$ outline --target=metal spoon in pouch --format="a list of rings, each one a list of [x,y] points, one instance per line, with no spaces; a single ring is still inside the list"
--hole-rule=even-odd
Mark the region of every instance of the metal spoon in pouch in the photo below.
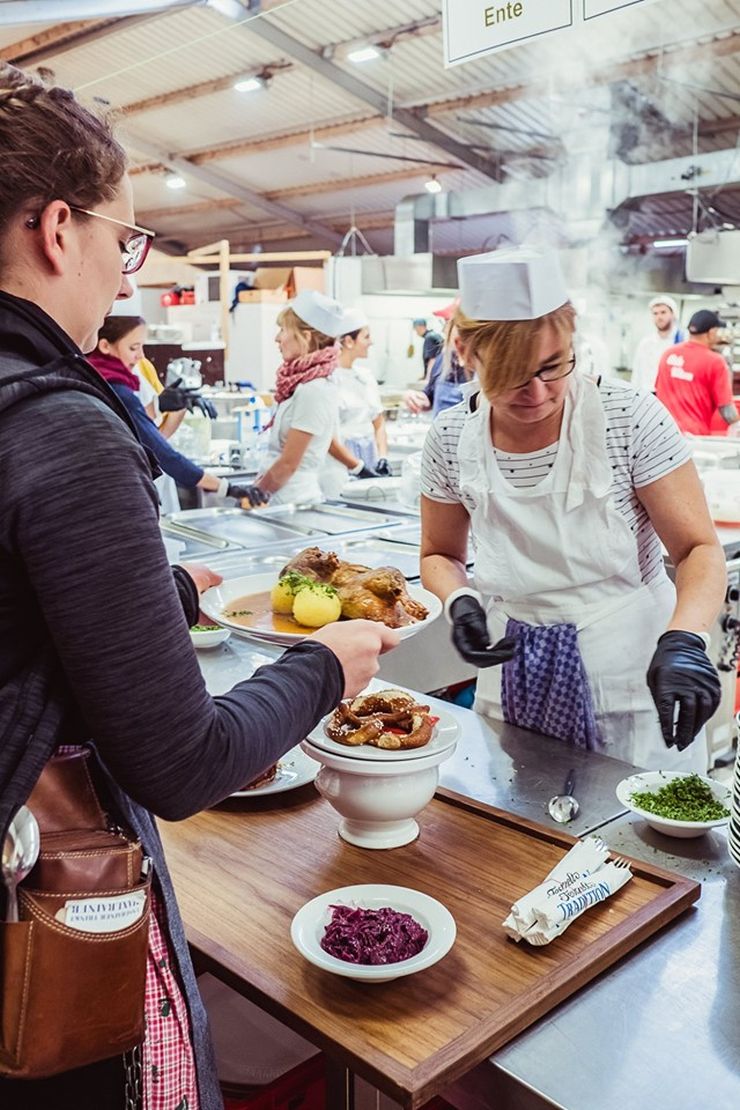
[[[579,810],[579,803],[572,794],[575,780],[575,771],[571,770],[568,774],[562,794],[552,797],[546,807],[551,818],[558,823],[566,824],[575,818]]]
[[[21,806],[9,826],[4,839],[2,851],[2,878],[7,891],[6,922],[15,922],[19,920],[16,887],[29,874],[36,862],[40,851],[40,837],[38,824],[32,812],[25,806]]]

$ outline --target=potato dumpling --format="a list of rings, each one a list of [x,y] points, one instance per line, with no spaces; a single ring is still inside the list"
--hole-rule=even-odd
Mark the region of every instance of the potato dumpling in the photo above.
[[[271,602],[273,611],[278,614],[285,615],[291,615],[296,594],[299,590],[312,585],[313,580],[295,572],[289,572],[280,578],[271,591]]]
[[[295,597],[295,593],[287,579],[283,578],[278,581],[273,587],[271,591],[271,604],[274,612],[283,615],[288,615],[292,614]]]
[[[298,590],[293,605],[293,616],[299,624],[313,628],[318,628],[338,620],[341,614],[341,604],[337,591],[330,587],[320,584],[314,584]]]

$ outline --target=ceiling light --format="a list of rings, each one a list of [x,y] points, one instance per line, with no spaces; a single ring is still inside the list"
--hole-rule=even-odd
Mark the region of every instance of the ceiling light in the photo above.
[[[442,186],[437,179],[436,175],[432,175],[425,183],[425,189],[432,194],[439,194],[442,190]]]
[[[674,248],[685,247],[689,241],[685,238],[674,238],[672,239],[658,239],[653,242],[653,247],[657,249]]]
[[[235,83],[233,87],[236,92],[248,92],[257,91],[265,87],[266,83],[265,79],[259,76],[254,75],[240,80]]]
[[[165,183],[168,188],[175,190],[186,188],[186,182],[184,178],[177,174],[172,173],[165,176]]]
[[[381,50],[371,44],[363,47],[359,47],[351,51],[347,55],[347,59],[351,62],[359,64],[377,59],[381,56]]]

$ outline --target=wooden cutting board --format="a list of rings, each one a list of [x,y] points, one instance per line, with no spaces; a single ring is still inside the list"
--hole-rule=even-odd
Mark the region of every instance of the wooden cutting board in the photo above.
[[[291,793],[239,803],[232,801],[180,824],[162,825],[163,839],[190,941],[210,970],[408,1108],[416,1108],[496,1050],[697,901],[701,886],[689,879],[634,861],[634,877],[618,894],[582,915],[560,938],[542,949],[508,941],[500,925],[512,903],[540,882],[576,839],[443,790],[418,817],[422,835],[413,843],[395,850],[369,851],[346,844],[337,836],[338,814],[310,786]],[[292,946],[289,930],[294,912],[316,895],[345,885],[379,882],[411,887],[437,898],[453,913],[458,929],[455,945],[440,963],[418,974],[383,984],[359,984],[313,967]]]

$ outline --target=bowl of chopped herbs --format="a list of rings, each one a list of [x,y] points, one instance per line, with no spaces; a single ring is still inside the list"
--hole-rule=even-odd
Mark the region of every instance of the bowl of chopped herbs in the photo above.
[[[615,792],[621,804],[647,821],[650,826],[666,835],[683,838],[697,837],[713,828],[727,825],[730,815],[731,788],[710,778],[691,773],[676,771],[655,771],[634,774],[619,783]]]
[[[219,645],[227,640],[231,635],[230,630],[219,626],[207,620],[205,620],[193,626],[190,630],[191,639],[195,647],[199,649],[209,649]]]

